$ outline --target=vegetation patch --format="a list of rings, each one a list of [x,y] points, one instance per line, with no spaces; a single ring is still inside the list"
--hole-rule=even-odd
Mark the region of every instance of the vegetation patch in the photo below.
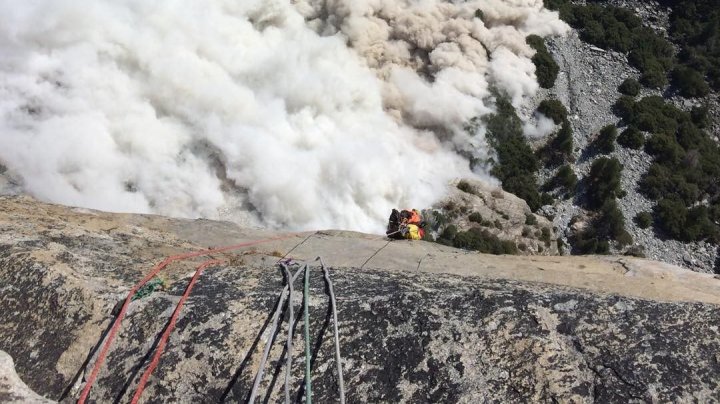
[[[670,33],[672,40],[681,48],[678,57],[680,65],[674,72],[673,79],[684,96],[696,96],[705,93],[708,86],[720,91],[720,28],[720,8],[715,0],[679,0],[671,3],[673,10],[670,16]]]
[[[622,166],[616,158],[612,158],[600,157],[593,162],[590,171],[586,180],[588,188],[587,191],[587,206],[591,209],[596,209],[601,207],[609,201],[621,195],[622,190],[620,184],[620,178]]]
[[[594,141],[594,146],[598,152],[605,154],[609,154],[615,150],[615,141],[617,138],[617,128],[613,125],[607,125],[600,130],[598,138]]]
[[[525,216],[525,225],[534,225],[538,224],[537,219],[534,214],[530,213],[526,213]]]
[[[483,219],[482,215],[478,212],[473,212],[473,213],[469,215],[468,220],[471,222],[479,223],[479,224],[483,223]]]
[[[563,120],[560,130],[555,135],[544,147],[539,150],[538,154],[548,167],[556,166],[572,160],[573,144],[573,134],[571,126],[568,120]]]
[[[535,212],[541,205],[541,199],[538,189],[536,175],[539,165],[538,160],[523,135],[522,123],[515,110],[507,98],[498,96],[496,106],[496,113],[483,118],[487,127],[486,136],[491,146],[495,149],[498,159],[491,172],[502,182],[502,186],[505,191],[512,193],[525,200],[530,208]]]
[[[667,200],[654,211],[657,225],[669,236],[679,240],[699,240],[704,239],[717,240],[719,217],[715,214],[720,208],[720,149],[702,128],[707,126],[707,107],[694,108],[689,114],[666,102],[660,97],[646,97],[637,102],[628,102],[624,107],[623,119],[633,127],[637,127],[652,133],[645,143],[645,151],[653,157],[653,163],[639,184],[640,191],[652,200]],[[681,222],[684,230],[677,226]]]
[[[549,228],[545,227],[544,226],[541,230],[541,234],[540,239],[541,240],[545,242],[546,247],[549,247],[551,242],[551,232]]]
[[[457,184],[457,188],[463,192],[475,195],[476,193],[472,185],[468,182],[464,180],[462,180]]]
[[[655,213],[658,220],[658,225],[666,234],[675,239],[686,242],[707,239],[716,242],[720,241],[720,230],[713,220],[718,220],[717,211],[713,212],[707,207],[702,205],[689,208],[682,202],[676,199],[669,199],[665,198],[660,200],[655,208]]]
[[[619,248],[632,244],[633,240],[631,235],[625,229],[624,217],[618,207],[617,202],[613,199],[607,199],[595,216],[591,222],[583,231],[575,235],[573,241],[574,248],[576,253],[585,254],[606,254],[609,252],[610,242],[614,240]]]
[[[667,84],[668,73],[671,73],[672,81],[684,97],[701,97],[706,95],[710,89],[720,90],[720,19],[720,8],[715,0],[681,0],[665,3],[673,8],[670,17],[670,37],[680,50],[676,58],[671,43],[648,27],[644,27],[640,18],[628,9],[591,3],[585,5],[573,3],[569,0],[545,0],[546,8],[560,11],[560,17],[574,27],[580,30],[582,39],[604,49],[609,49],[628,54],[629,63],[642,72],[640,82],[648,87],[661,88]],[[620,89],[622,93],[633,96],[637,95],[634,84]]]
[[[537,109],[538,112],[553,120],[555,124],[559,124],[567,119],[568,112],[562,102],[556,99],[547,99],[542,101],[539,105]]]
[[[579,29],[583,40],[599,47],[623,53],[627,53],[630,64],[642,72],[640,82],[649,87],[662,88],[667,84],[667,74],[674,64],[672,45],[666,40],[651,29],[642,25],[641,19],[628,9],[591,3],[584,5],[576,5],[567,0],[549,0],[544,3],[550,9],[559,10],[561,18],[575,28]]]
[[[649,212],[641,212],[636,215],[634,219],[636,224],[642,229],[646,229],[650,227],[652,224],[653,218],[651,213]]]
[[[559,11],[562,19],[581,31],[582,39],[597,46],[628,54],[629,63],[641,71],[641,80],[627,79],[617,89],[623,94],[612,108],[628,127],[616,140],[621,146],[636,149],[643,148],[653,159],[653,163],[639,184],[640,192],[658,203],[652,212],[643,212],[634,219],[644,229],[654,224],[668,236],[681,241],[720,241],[720,147],[704,132],[710,125],[706,106],[696,107],[688,113],[677,108],[658,96],[646,97],[638,101],[633,98],[641,92],[639,84],[660,89],[668,83],[668,75],[680,94],[686,97],[704,97],[711,89],[720,90],[720,9],[714,0],[682,0],[664,3],[672,7],[670,37],[680,50],[676,56],[671,43],[643,24],[630,10],[594,3],[574,4],[569,0],[545,0],[546,7]],[[587,208],[599,210],[590,228],[576,236],[576,249],[582,252],[601,253],[609,248],[608,240],[627,241],[619,229],[612,204],[623,193],[619,186],[620,164],[615,159],[600,158],[595,161],[588,176]],[[603,223],[615,223],[610,229],[598,230]],[[647,140],[641,131],[651,133]]]
[[[563,165],[557,172],[543,187],[546,190],[551,190],[559,188],[561,189],[565,195],[574,195],[578,180],[577,176],[569,165]]]
[[[552,88],[559,72],[559,67],[547,50],[544,39],[537,35],[531,35],[526,38],[526,42],[537,52],[532,58],[532,62],[535,64],[536,70],[536,75],[539,85],[544,88]]]
[[[629,126],[617,137],[617,142],[624,147],[632,149],[639,149],[643,147],[645,140],[642,132],[633,126]]]
[[[474,227],[466,231],[458,231],[455,225],[449,225],[442,233],[436,242],[460,248],[498,255],[501,254],[518,254],[518,248],[514,242],[500,239],[485,229]]]
[[[623,94],[629,96],[634,97],[638,95],[640,91],[641,86],[639,82],[633,78],[629,78],[624,80],[618,88],[618,91]]]
[[[679,65],[673,69],[672,74],[673,84],[677,86],[679,92],[682,96],[690,98],[706,96],[709,92],[710,88],[701,72],[685,65]]]

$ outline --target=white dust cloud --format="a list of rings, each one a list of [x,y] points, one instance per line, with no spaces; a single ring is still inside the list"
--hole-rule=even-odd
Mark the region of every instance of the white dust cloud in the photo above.
[[[226,0],[191,1],[103,0],[39,0],[24,2],[0,1],[0,163],[22,178],[24,188],[36,197],[54,202],[115,211],[149,212],[186,217],[226,218],[288,229],[337,228],[378,231],[392,207],[427,206],[442,195],[450,178],[470,175],[467,162],[455,152],[462,149],[482,157],[486,152],[482,133],[470,137],[461,130],[467,119],[489,113],[491,85],[506,91],[516,105],[537,90],[531,49],[523,42],[526,34],[562,34],[567,28],[538,1],[522,0],[465,2],[365,0],[320,1]],[[482,20],[474,12],[482,9]]]
[[[556,131],[557,127],[552,119],[540,113],[538,113],[526,121],[523,126],[523,135],[532,139],[540,139],[545,137]]]

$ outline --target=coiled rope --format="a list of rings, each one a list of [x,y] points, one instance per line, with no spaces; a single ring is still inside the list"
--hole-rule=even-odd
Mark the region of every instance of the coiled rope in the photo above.
[[[335,356],[337,367],[338,380],[340,396],[340,403],[345,404],[345,398],[344,383],[342,369],[342,361],[340,351],[339,335],[338,330],[337,308],[333,284],[329,276],[329,272],[320,256],[315,259],[320,261],[326,283],[329,291],[332,309],[334,334],[335,348]]]
[[[266,365],[270,350],[279,322],[280,315],[288,291],[290,286],[301,272],[303,268],[301,268],[296,271],[292,278],[288,278],[288,284],[283,288],[278,305],[273,315],[273,321],[268,340],[265,345],[259,369],[254,382],[250,397],[248,401],[250,403],[254,403],[256,397],[264,374],[264,369]]]
[[[295,236],[295,234],[292,234],[278,237],[253,241],[214,249],[210,249],[176,255],[168,257],[158,264],[139,282],[130,290],[115,320],[96,360],[91,373],[84,387],[78,400],[78,404],[84,404],[104,362],[114,339],[126,314],[133,296],[143,286],[167,266],[173,262],[232,250],[254,245],[287,239]]]

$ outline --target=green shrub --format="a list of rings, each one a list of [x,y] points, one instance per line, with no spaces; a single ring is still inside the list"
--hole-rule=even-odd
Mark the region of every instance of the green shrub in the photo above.
[[[632,29],[639,27],[640,20],[630,12],[626,10],[614,7],[603,7],[596,4],[589,4],[586,6],[575,6],[573,12],[574,20],[569,22],[576,27],[582,29],[581,34],[581,38],[586,41],[606,49],[612,49],[622,52],[628,52],[632,47]]]
[[[471,222],[475,222],[480,224],[483,223],[483,219],[482,215],[478,212],[473,212],[473,213],[469,215],[468,220]]]
[[[526,226],[527,227],[524,227],[522,231],[522,235],[523,237],[527,237],[532,236],[532,232],[530,228]]]
[[[655,213],[659,220],[659,227],[666,232],[672,237],[681,240],[685,241],[683,235],[683,227],[685,226],[687,219],[687,209],[681,201],[670,199],[661,199],[655,207]]]
[[[469,250],[475,250],[484,253],[497,254],[517,254],[518,251],[515,243],[511,241],[501,240],[496,236],[483,229],[477,228],[472,228],[467,231],[457,233],[453,240],[453,246]]]
[[[534,176],[528,177],[521,175],[507,177],[503,182],[503,188],[507,191],[525,200],[531,210],[535,211],[542,206],[540,194],[538,192]]]
[[[632,236],[629,232],[625,231],[623,231],[620,235],[616,236],[615,240],[618,247],[621,248],[631,244],[635,241],[634,240]]]
[[[443,231],[440,235],[439,239],[449,240],[452,241],[455,237],[457,235],[458,231],[457,227],[454,225],[448,225]]]
[[[471,194],[475,193],[473,188],[471,184],[464,180],[462,180],[457,184],[457,188],[463,192]]]
[[[655,157],[657,162],[673,165],[679,163],[684,156],[685,152],[673,137],[661,134],[654,134],[646,141],[645,149],[647,153]]]
[[[607,200],[601,208],[599,217],[595,221],[594,226],[598,233],[609,239],[615,240],[622,246],[632,243],[632,239],[625,229],[625,223],[623,214],[619,209],[615,200]]]
[[[635,122],[641,130],[653,133],[657,133],[661,125],[658,124],[658,117],[652,113],[648,113],[642,112],[637,115]]]
[[[684,173],[658,163],[653,163],[639,183],[639,188],[642,193],[651,199],[657,200],[662,198],[669,197],[679,200],[686,204],[693,204],[701,195],[700,189],[696,184],[689,182]]]
[[[573,194],[575,190],[578,180],[577,176],[569,165],[563,165],[553,177],[546,183],[544,188],[548,190],[555,189],[559,187],[563,189],[567,194]]]
[[[496,108],[496,113],[483,118],[486,124],[486,136],[491,146],[495,149],[498,159],[491,172],[501,180],[503,189],[525,200],[533,211],[537,210],[540,206],[540,198],[536,181],[536,173],[539,165],[537,159],[522,133],[522,123],[514,108],[505,97],[497,97]]]
[[[448,219],[446,215],[437,210],[431,210],[428,212],[423,212],[422,216],[428,221],[430,225],[432,230],[437,231],[441,227],[448,223]]]
[[[568,120],[564,120],[560,129],[556,134],[539,152],[539,154],[546,163],[547,166],[554,166],[562,164],[563,162],[572,160],[573,146],[573,139],[571,125]]]
[[[630,126],[626,129],[618,136],[617,141],[619,144],[627,148],[634,149],[640,149],[644,144],[644,137],[641,131],[636,128],[632,126]]]
[[[672,66],[674,62],[674,50],[671,44],[661,36],[655,33],[655,31],[647,27],[639,27],[633,30],[633,47],[628,56],[629,63],[638,69],[642,72],[641,83],[648,85],[645,81],[647,76],[658,76],[658,79],[665,83],[659,86],[664,86],[667,82],[666,73]]]
[[[640,91],[640,83],[636,80],[632,78],[627,78],[629,79],[624,80],[618,88],[618,91],[623,94],[629,96],[634,97],[638,95]]]
[[[575,20],[574,11],[574,6],[567,0],[545,0],[544,3],[545,7],[551,10],[555,10],[559,12],[561,19],[568,22],[572,24]]]
[[[615,148],[614,144],[617,137],[617,128],[613,125],[608,125],[601,129],[598,137],[594,143],[595,148],[601,153],[605,154],[613,152]]]
[[[540,200],[541,206],[550,205],[554,204],[555,200],[549,193],[545,193],[545,192],[541,194],[541,196]]]
[[[532,61],[535,65],[536,69],[536,74],[539,85],[544,88],[552,88],[559,72],[559,67],[547,50],[544,41],[544,39],[536,35],[531,35],[526,38],[526,42],[534,49],[536,50],[536,54],[532,57]]]
[[[494,224],[494,227],[501,230],[503,229],[503,226],[501,222],[497,219],[496,219],[493,224]]]
[[[555,176],[556,182],[557,185],[564,188],[569,192],[573,192],[577,184],[578,180],[577,176],[569,165],[565,165],[560,168]]]
[[[610,241],[615,241],[619,247],[631,244],[633,240],[631,236],[625,229],[625,225],[624,218],[614,199],[608,199],[601,207],[597,215],[585,229],[574,237],[573,242],[576,251],[581,254],[605,254],[609,252]]]
[[[609,200],[619,196],[621,192],[620,181],[622,166],[617,159],[613,158],[600,157],[593,162],[587,178],[588,191],[587,189],[587,205],[592,209],[601,207]]]
[[[682,201],[666,198],[659,201],[655,208],[655,213],[658,220],[658,227],[665,232],[671,237],[678,240],[687,242],[708,239],[714,242],[720,241],[720,229],[710,219],[710,210],[705,206],[698,206],[688,209]]]
[[[565,161],[569,159],[572,155],[573,149],[573,139],[571,126],[568,120],[564,120],[562,124],[561,128],[557,134],[553,142],[553,148],[562,156]]]
[[[537,219],[534,214],[530,213],[526,213],[525,216],[525,224],[528,225],[534,225],[538,224]]]
[[[704,129],[709,127],[711,122],[708,113],[709,113],[709,109],[708,105],[699,106],[693,107],[690,114],[692,122],[696,125],[696,127],[700,129]]]
[[[562,102],[556,99],[546,99],[541,102],[536,110],[541,113],[547,117],[552,119],[555,124],[559,124],[567,119],[568,112]]]
[[[694,71],[692,81],[702,80],[717,90],[720,89],[720,52],[720,31],[717,27],[720,23],[720,10],[716,2],[705,0],[680,0],[671,3],[673,8],[670,18],[670,34],[675,43],[679,45],[681,50],[679,55],[683,65]],[[694,83],[695,88],[701,88],[698,83]]]
[[[549,228],[545,227],[544,226],[541,230],[541,237],[540,239],[545,242],[546,246],[550,247],[551,236],[551,232]]]
[[[651,225],[653,220],[652,218],[652,214],[649,212],[639,212],[635,217],[635,221],[638,226],[642,229],[647,229]]]
[[[617,116],[629,121],[633,119],[635,106],[636,102],[633,98],[629,96],[623,95],[617,100],[613,106],[613,111]]]
[[[644,97],[636,103],[631,97],[626,96],[622,96],[615,104],[613,108],[615,113],[622,118],[629,125],[648,132],[655,133],[663,133],[669,135],[674,135],[680,123],[690,121],[690,115],[665,102],[664,98],[657,96]]]
[[[690,122],[682,122],[680,125],[675,135],[675,139],[680,146],[685,150],[699,149],[703,147],[706,136],[697,126]]]
[[[649,67],[644,70],[641,76],[640,81],[644,86],[651,88],[658,89],[662,88],[668,84],[667,75],[666,71],[654,65],[651,66],[653,67]]]
[[[574,253],[581,254],[607,254],[609,251],[609,241],[598,236],[594,229],[588,228],[573,237],[573,241]]]
[[[703,76],[701,73],[694,69],[686,66],[677,66],[672,72],[673,84],[677,86],[681,95],[685,97],[701,97],[705,96],[709,93],[710,89]]]

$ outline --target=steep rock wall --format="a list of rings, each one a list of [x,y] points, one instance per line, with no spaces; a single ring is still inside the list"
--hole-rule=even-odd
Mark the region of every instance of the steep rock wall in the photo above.
[[[625,402],[633,400],[718,402],[720,386],[716,376],[720,370],[720,279],[649,261],[612,258],[486,256],[422,242],[389,242],[378,236],[329,231],[290,235],[285,239],[211,256],[228,262],[208,268],[196,285],[143,398],[149,402],[246,400],[266,341],[271,338],[269,322],[285,279],[275,263],[282,256],[311,261],[320,254],[330,267],[338,302],[338,315],[345,384],[349,402],[528,401]],[[3,286],[0,316],[0,349],[13,356],[18,374],[30,388],[52,400],[74,401],[95,359],[96,349],[130,287],[167,255],[270,237],[272,233],[242,229],[228,223],[169,219],[153,216],[107,214],[40,204],[26,198],[0,198],[0,282]],[[128,401],[169,317],[199,261],[173,262],[161,275],[169,287],[133,302],[91,395],[93,401]],[[310,299],[313,393],[318,403],[338,400],[329,300],[321,272],[312,268]],[[288,321],[283,321],[272,349],[260,397],[272,402],[283,399],[284,346]],[[303,365],[301,325],[296,323],[291,380],[293,397],[301,397]],[[301,309],[301,293],[292,298],[296,317]]]

